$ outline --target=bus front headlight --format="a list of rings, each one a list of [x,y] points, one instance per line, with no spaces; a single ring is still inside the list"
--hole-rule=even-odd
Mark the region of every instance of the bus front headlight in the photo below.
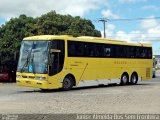
[[[38,80],[46,80],[46,77],[42,77],[36,76],[35,79]]]

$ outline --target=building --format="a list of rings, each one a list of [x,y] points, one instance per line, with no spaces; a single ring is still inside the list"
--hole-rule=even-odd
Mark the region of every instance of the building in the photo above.
[[[154,55],[155,56],[156,64],[157,62],[156,67],[156,68],[160,68],[160,55]]]

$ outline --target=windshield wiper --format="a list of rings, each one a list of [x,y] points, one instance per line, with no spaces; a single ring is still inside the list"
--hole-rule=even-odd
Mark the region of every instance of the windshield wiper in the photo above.
[[[21,73],[24,72],[24,68],[28,65],[31,52],[30,53],[27,49],[27,58],[21,70],[20,71]]]
[[[35,74],[35,70],[33,62],[34,58],[34,52],[33,55],[31,58],[31,63],[33,74]]]

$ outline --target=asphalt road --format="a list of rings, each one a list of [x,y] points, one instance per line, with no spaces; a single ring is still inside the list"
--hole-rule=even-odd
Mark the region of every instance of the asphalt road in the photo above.
[[[13,83],[0,83],[0,114],[19,114],[23,113],[28,114],[50,114],[48,113],[55,114],[62,113],[94,114],[92,113],[101,114],[105,114],[112,113],[119,114],[123,113],[134,114],[132,113],[138,114],[143,113],[147,114],[149,113],[156,114],[160,114],[160,77],[159,77],[152,80],[139,82],[138,85],[120,86],[116,85],[102,86],[96,87],[76,88],[70,91],[52,90],[53,91],[43,92],[38,89],[22,87],[17,86]]]

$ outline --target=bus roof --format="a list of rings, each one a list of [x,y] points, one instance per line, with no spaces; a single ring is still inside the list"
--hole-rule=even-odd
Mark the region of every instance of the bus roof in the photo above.
[[[72,40],[77,41],[90,42],[105,43],[114,44],[129,45],[138,46],[151,47],[151,44],[147,43],[133,43],[125,41],[111,39],[96,37],[86,36],[74,37],[70,35],[40,35],[38,36],[33,36],[24,38],[23,40],[52,40],[57,39]]]
[[[73,37],[74,36],[64,35],[40,35],[38,36],[33,36],[24,38],[23,40],[47,40],[60,39],[65,39],[69,37]]]

